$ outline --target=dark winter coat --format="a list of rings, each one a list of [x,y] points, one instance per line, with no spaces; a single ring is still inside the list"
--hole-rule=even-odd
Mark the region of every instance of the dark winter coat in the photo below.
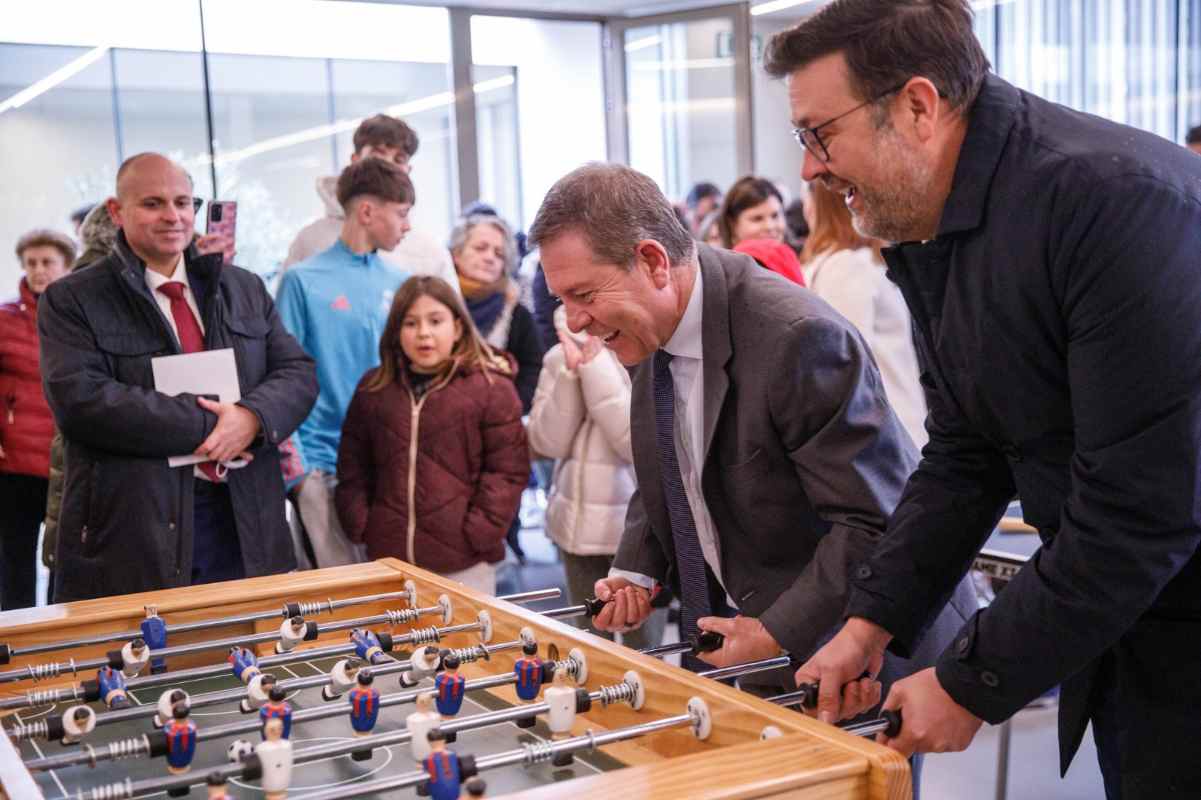
[[[23,277],[20,282],[18,299],[0,306],[0,448],[3,452],[0,462],[0,473],[24,475],[48,478],[50,444],[53,433],[53,420],[42,390],[36,322],[39,297],[32,292]]]
[[[144,266],[121,236],[111,256],[52,284],[39,306],[42,370],[46,396],[66,443],[66,484],[62,502],[57,547],[56,602],[187,585],[191,575],[193,542],[193,469],[168,467],[167,457],[192,452],[212,432],[217,416],[198,407],[195,395],[166,396],[153,390],[152,357],[181,353],[175,334],[145,285]],[[200,256],[191,247],[185,257],[188,276],[203,319],[207,349],[234,348],[243,405],[259,418],[262,435],[250,446],[255,458],[246,468],[229,471],[230,493],[247,577],[282,572],[296,566],[284,515],[284,491],[277,448],[308,413],[318,393],[313,362],[283,328],[261,279],[244,269],[222,266],[220,254]]]
[[[415,402],[406,382],[396,382],[374,393],[363,388],[377,371],[372,369],[363,377],[348,409],[339,449],[336,506],[344,531],[353,542],[366,542],[369,558],[396,556],[424,568],[443,573],[463,570],[481,562],[497,562],[503,558],[505,535],[516,514],[531,470],[520,401],[510,378],[476,370],[455,373],[431,387]]]
[[[896,510],[884,540],[854,591],[848,611],[884,625],[901,651],[913,641],[921,623],[966,570],[1013,496],[1020,496],[1025,520],[1039,530],[1043,546],[993,604],[973,617],[936,665],[939,682],[959,705],[996,724],[1060,681],[1061,766],[1066,769],[1102,691],[1119,696],[1123,778],[1143,796],[1169,796],[1148,787],[1177,755],[1193,765],[1194,737],[1167,734],[1187,716],[1194,731],[1201,700],[1201,371],[1201,158],[1159,137],[1052,104],[990,75],[976,100],[937,235],[929,242],[903,244],[885,251],[890,277],[899,285],[911,310],[929,408],[929,442]]]

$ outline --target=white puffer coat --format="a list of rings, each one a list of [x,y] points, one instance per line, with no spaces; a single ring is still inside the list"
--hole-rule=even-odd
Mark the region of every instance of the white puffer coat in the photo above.
[[[629,425],[631,380],[626,370],[607,348],[575,371],[567,371],[562,344],[557,344],[546,354],[529,417],[528,434],[532,451],[557,459],[553,485],[546,515],[546,531],[563,550],[578,555],[614,555],[623,532],[627,506],[636,486],[631,450]],[[561,328],[561,310],[556,316],[556,327]]]

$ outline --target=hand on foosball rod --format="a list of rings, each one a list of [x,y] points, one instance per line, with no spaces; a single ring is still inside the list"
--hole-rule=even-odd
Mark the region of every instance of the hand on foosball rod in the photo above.
[[[883,707],[884,711],[903,712],[904,725],[891,737],[884,733],[877,736],[877,741],[907,756],[918,753],[958,752],[967,748],[982,725],[982,720],[954,701],[939,683],[935,670],[931,667],[915,673],[893,684]]]
[[[718,648],[708,652],[701,650],[696,653],[697,658],[715,667],[724,667],[778,656],[784,652],[772,635],[757,618],[739,615],[733,618],[701,617],[697,624],[701,631],[719,634],[724,638]]]
[[[604,604],[600,611],[593,616],[593,624],[598,630],[623,633],[639,628],[651,613],[651,592],[623,578],[606,578],[596,582],[594,586],[597,601]]]
[[[852,617],[832,639],[799,668],[795,674],[797,685],[812,684],[820,686],[816,714],[824,722],[832,724],[840,720],[857,716],[878,704],[880,699],[880,685],[874,678],[882,668],[884,650],[891,637],[884,629],[864,619]]]

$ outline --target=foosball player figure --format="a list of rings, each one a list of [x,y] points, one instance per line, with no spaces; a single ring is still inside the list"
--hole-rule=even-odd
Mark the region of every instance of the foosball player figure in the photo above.
[[[292,744],[286,736],[283,721],[280,717],[273,717],[267,720],[263,728],[264,741],[256,745],[254,753],[258,756],[262,769],[261,786],[267,800],[280,800],[286,796],[290,784],[293,765],[293,753]]]
[[[147,646],[153,650],[164,649],[167,645],[167,636],[166,623],[157,615],[157,606],[145,606],[146,617],[140,625],[143,640]],[[165,659],[161,657],[152,657],[151,662],[151,674],[159,674],[166,671]]]
[[[227,658],[234,676],[244,684],[248,684],[253,678],[261,673],[258,663],[258,659],[254,652],[244,647],[232,647]]]
[[[542,696],[548,708],[547,722],[552,734],[552,741],[560,741],[570,737],[577,711],[577,690],[569,685],[567,671],[558,669],[553,676],[552,685],[546,688]],[[555,754],[552,762],[555,767],[565,767],[571,765],[574,757],[568,751]]]
[[[410,688],[417,685],[423,679],[434,675],[441,664],[441,654],[438,648],[431,645],[419,649],[414,652],[410,660],[410,669],[401,675],[400,682],[403,687]]]
[[[206,779],[207,796],[208,800],[234,800],[232,796],[228,793],[228,783],[226,777],[219,771],[214,771],[209,773]]]
[[[364,629],[354,629],[351,633],[351,640],[356,649],[355,654],[360,659],[371,664],[378,664],[386,661],[387,657],[384,652],[378,637],[374,632]]]
[[[280,654],[289,652],[295,648],[297,644],[304,640],[309,628],[302,616],[293,616],[281,623],[279,640],[275,644],[275,653]]]
[[[95,712],[89,707],[85,705],[78,705],[70,708],[63,714],[62,719],[64,734],[62,738],[62,744],[73,744],[80,741],[95,728],[96,720]]]
[[[421,763],[430,751],[427,734],[441,724],[441,715],[436,711],[434,695],[430,693],[423,693],[417,696],[415,703],[416,710],[406,717],[405,726],[410,734],[410,745],[415,762]]]
[[[262,706],[259,711],[262,732],[265,740],[268,723],[273,719],[280,719],[283,739],[290,739],[292,716],[292,708],[286,700],[285,690],[277,684],[271,688],[268,702]]]
[[[121,650],[122,671],[127,678],[132,678],[140,673],[150,659],[150,649],[142,638],[136,638],[125,644]]]
[[[277,679],[273,673],[260,673],[251,678],[247,685],[246,695],[240,703],[240,710],[244,713],[251,713],[259,709],[269,701],[271,689],[276,685]]]
[[[351,724],[354,731],[354,736],[360,738],[370,735],[378,720],[380,695],[379,691],[373,687],[374,676],[369,669],[361,669],[357,675],[357,685],[349,694]],[[372,756],[372,749],[369,747],[363,750],[352,752],[352,758],[357,761],[369,760]]]
[[[526,642],[522,648],[523,656],[517,659],[514,664],[514,670],[516,677],[515,691],[518,697],[523,701],[532,702],[536,700],[545,677],[544,662],[537,656],[537,644],[533,642]],[[532,728],[535,723],[535,716],[530,716],[519,719],[515,723],[519,728]]]
[[[459,800],[461,783],[477,774],[473,756],[461,756],[446,748],[446,736],[441,730],[436,728],[427,734],[431,751],[422,762],[429,778],[418,787],[418,794],[430,797],[434,800]]]
[[[481,778],[476,777],[468,781],[464,786],[469,798],[484,798],[486,790],[486,782]]]
[[[172,719],[163,729],[166,738],[168,770],[171,774],[178,775],[187,771],[194,758],[197,742],[197,726],[189,718],[190,710],[187,704],[182,702],[174,704]]]
[[[98,670],[97,677],[100,695],[108,708],[114,710],[123,709],[131,706],[127,695],[125,678],[123,673],[107,665]]]
[[[174,708],[177,703],[184,703],[190,705],[190,699],[187,693],[182,689],[172,688],[161,693],[156,705],[156,713],[153,719],[153,724],[157,727],[162,728],[168,725],[174,716]]]
[[[445,717],[452,717],[458,714],[461,708],[465,692],[465,678],[459,674],[460,660],[455,654],[449,653],[443,659],[443,670],[435,677],[436,701],[438,712]]]
[[[335,700],[354,687],[357,682],[357,674],[361,667],[363,662],[355,656],[338,661],[331,670],[328,684],[322,688],[322,698],[327,701]]]

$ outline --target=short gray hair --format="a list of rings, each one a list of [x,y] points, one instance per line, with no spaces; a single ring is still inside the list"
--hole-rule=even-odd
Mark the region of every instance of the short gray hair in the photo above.
[[[598,260],[630,268],[634,265],[636,243],[648,239],[655,240],[663,246],[672,265],[679,265],[692,258],[696,246],[689,232],[680,221],[668,200],[650,177],[623,165],[594,162],[578,168],[559,180],[546,195],[529,234],[530,242],[537,247],[571,230],[581,233]]]
[[[448,248],[453,255],[459,253],[465,245],[473,228],[479,225],[490,225],[502,233],[504,240],[504,275],[511,275],[516,268],[518,257],[518,253],[514,234],[506,222],[498,216],[486,214],[474,214],[459,219],[451,233],[448,244]]]

